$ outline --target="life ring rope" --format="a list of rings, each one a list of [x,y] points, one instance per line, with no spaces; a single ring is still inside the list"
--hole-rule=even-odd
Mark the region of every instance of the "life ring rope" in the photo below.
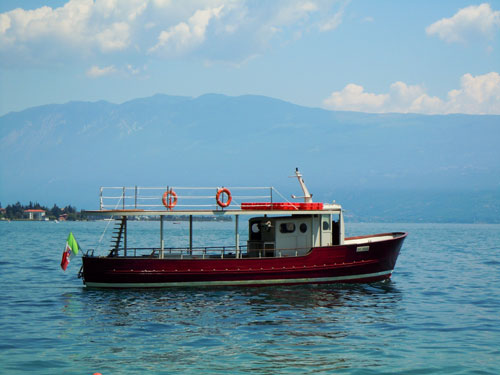
[[[219,188],[216,195],[216,201],[219,206],[223,208],[227,207],[231,204],[232,198],[230,190],[226,188]],[[223,199],[223,194],[226,194],[227,196],[227,201],[225,202],[223,202],[222,197]]]
[[[178,198],[177,195],[173,189],[170,189],[165,191],[162,198],[162,202],[165,207],[170,210],[174,208],[177,203]]]

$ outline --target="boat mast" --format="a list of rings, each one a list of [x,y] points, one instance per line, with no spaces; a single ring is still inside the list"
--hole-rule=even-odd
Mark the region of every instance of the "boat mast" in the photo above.
[[[312,198],[312,194],[310,194],[307,188],[303,179],[302,180],[302,175],[296,167],[295,176],[289,176],[292,177],[296,177],[298,180],[304,195],[305,196],[298,196],[292,195],[292,198],[295,199],[300,198],[304,198],[304,202],[307,203],[311,203],[313,202]]]

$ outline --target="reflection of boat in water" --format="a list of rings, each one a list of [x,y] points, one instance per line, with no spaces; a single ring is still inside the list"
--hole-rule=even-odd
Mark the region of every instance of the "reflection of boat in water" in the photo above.
[[[302,179],[297,169],[296,174],[304,194],[302,203],[276,202],[277,191],[273,188],[162,188],[163,196],[151,196],[153,188],[120,188],[122,193],[118,198],[116,193],[106,198],[106,188],[101,189],[101,210],[86,212],[92,215],[109,215],[118,216],[114,240],[108,256],[97,256],[91,249],[84,255],[81,275],[85,284],[90,287],[142,287],[300,284],[306,283],[371,282],[390,278],[406,234],[397,232],[351,237],[344,237],[344,220],[341,206],[337,204],[314,203]],[[198,215],[219,217],[233,216],[235,224],[234,246],[193,247],[193,217]],[[127,248],[127,218],[137,216],[160,216],[159,248]],[[189,246],[185,248],[169,248],[164,246],[163,230],[165,217],[175,215],[189,217]],[[243,215],[252,215],[248,222],[249,235],[245,245],[240,244],[239,219]],[[164,206],[150,204],[151,200],[161,200]],[[105,204],[109,199],[115,199],[112,206]],[[214,195],[206,195],[206,189],[213,190]],[[253,198],[253,202],[236,202]],[[133,200],[133,204],[127,204],[126,198]],[[200,204],[187,204],[196,200]],[[177,205],[179,200],[187,203]],[[134,189],[134,195],[127,190]],[[209,199],[209,204],[203,201]]]

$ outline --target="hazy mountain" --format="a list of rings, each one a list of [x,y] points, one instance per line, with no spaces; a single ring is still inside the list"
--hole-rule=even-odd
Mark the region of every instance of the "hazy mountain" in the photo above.
[[[352,203],[371,197],[396,207],[394,214],[386,213],[386,218],[394,218],[410,197],[420,194],[421,201],[412,203],[416,206],[427,203],[430,192],[440,192],[443,196],[476,197],[466,200],[491,204],[487,216],[499,214],[500,186],[500,116],[387,114],[380,115],[349,112],[336,112],[304,107],[262,96],[229,97],[222,95],[209,94],[196,98],[161,95],[129,101],[119,105],[106,102],[70,102],[65,104],[39,106],[0,117],[0,203],[5,204],[33,200],[45,204],[71,204],[87,208],[96,208],[98,204],[98,190],[100,186],[147,185],[214,186],[230,185],[275,186],[286,195],[299,192],[295,182],[287,178],[297,165],[301,169],[311,191],[320,199],[331,200],[343,197]],[[397,202],[391,201],[391,197],[398,197]]]

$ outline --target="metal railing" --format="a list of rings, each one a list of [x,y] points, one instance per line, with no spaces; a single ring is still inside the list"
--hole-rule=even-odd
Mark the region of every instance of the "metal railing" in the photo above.
[[[216,247],[196,247],[190,248],[186,247],[178,248],[171,247],[167,248],[127,248],[126,251],[127,257],[146,257],[159,258],[163,255],[164,258],[170,258],[183,259],[189,257],[206,259],[204,258],[219,258],[240,256],[242,252],[246,252],[246,247],[242,246],[238,249],[234,246],[218,246]],[[118,256],[122,256],[125,252],[123,248],[118,249]]]
[[[304,248],[290,248],[276,249],[272,248],[249,249],[245,246],[240,245],[238,249],[234,246],[200,247],[194,247],[190,249],[186,247],[178,248],[171,247],[162,249],[157,247],[141,248],[120,248],[115,251],[110,250],[112,253],[111,257],[144,258],[169,259],[214,259],[237,258],[291,257],[304,255]],[[86,252],[86,256],[94,257],[94,249],[90,249]]]
[[[216,200],[217,194],[222,187],[178,187],[174,186],[158,187],[144,187],[135,186],[131,187],[100,187],[100,210],[158,210],[223,210],[224,208],[218,205]],[[225,208],[232,209],[236,209],[241,208],[241,202],[258,202],[273,203],[277,196],[287,202],[289,201],[273,187],[224,187],[230,191],[231,197],[231,203]],[[167,197],[170,198],[168,194],[175,191],[176,199],[176,204],[172,207],[167,207],[163,202]],[[219,199],[226,203],[228,198],[226,194],[221,194]]]

